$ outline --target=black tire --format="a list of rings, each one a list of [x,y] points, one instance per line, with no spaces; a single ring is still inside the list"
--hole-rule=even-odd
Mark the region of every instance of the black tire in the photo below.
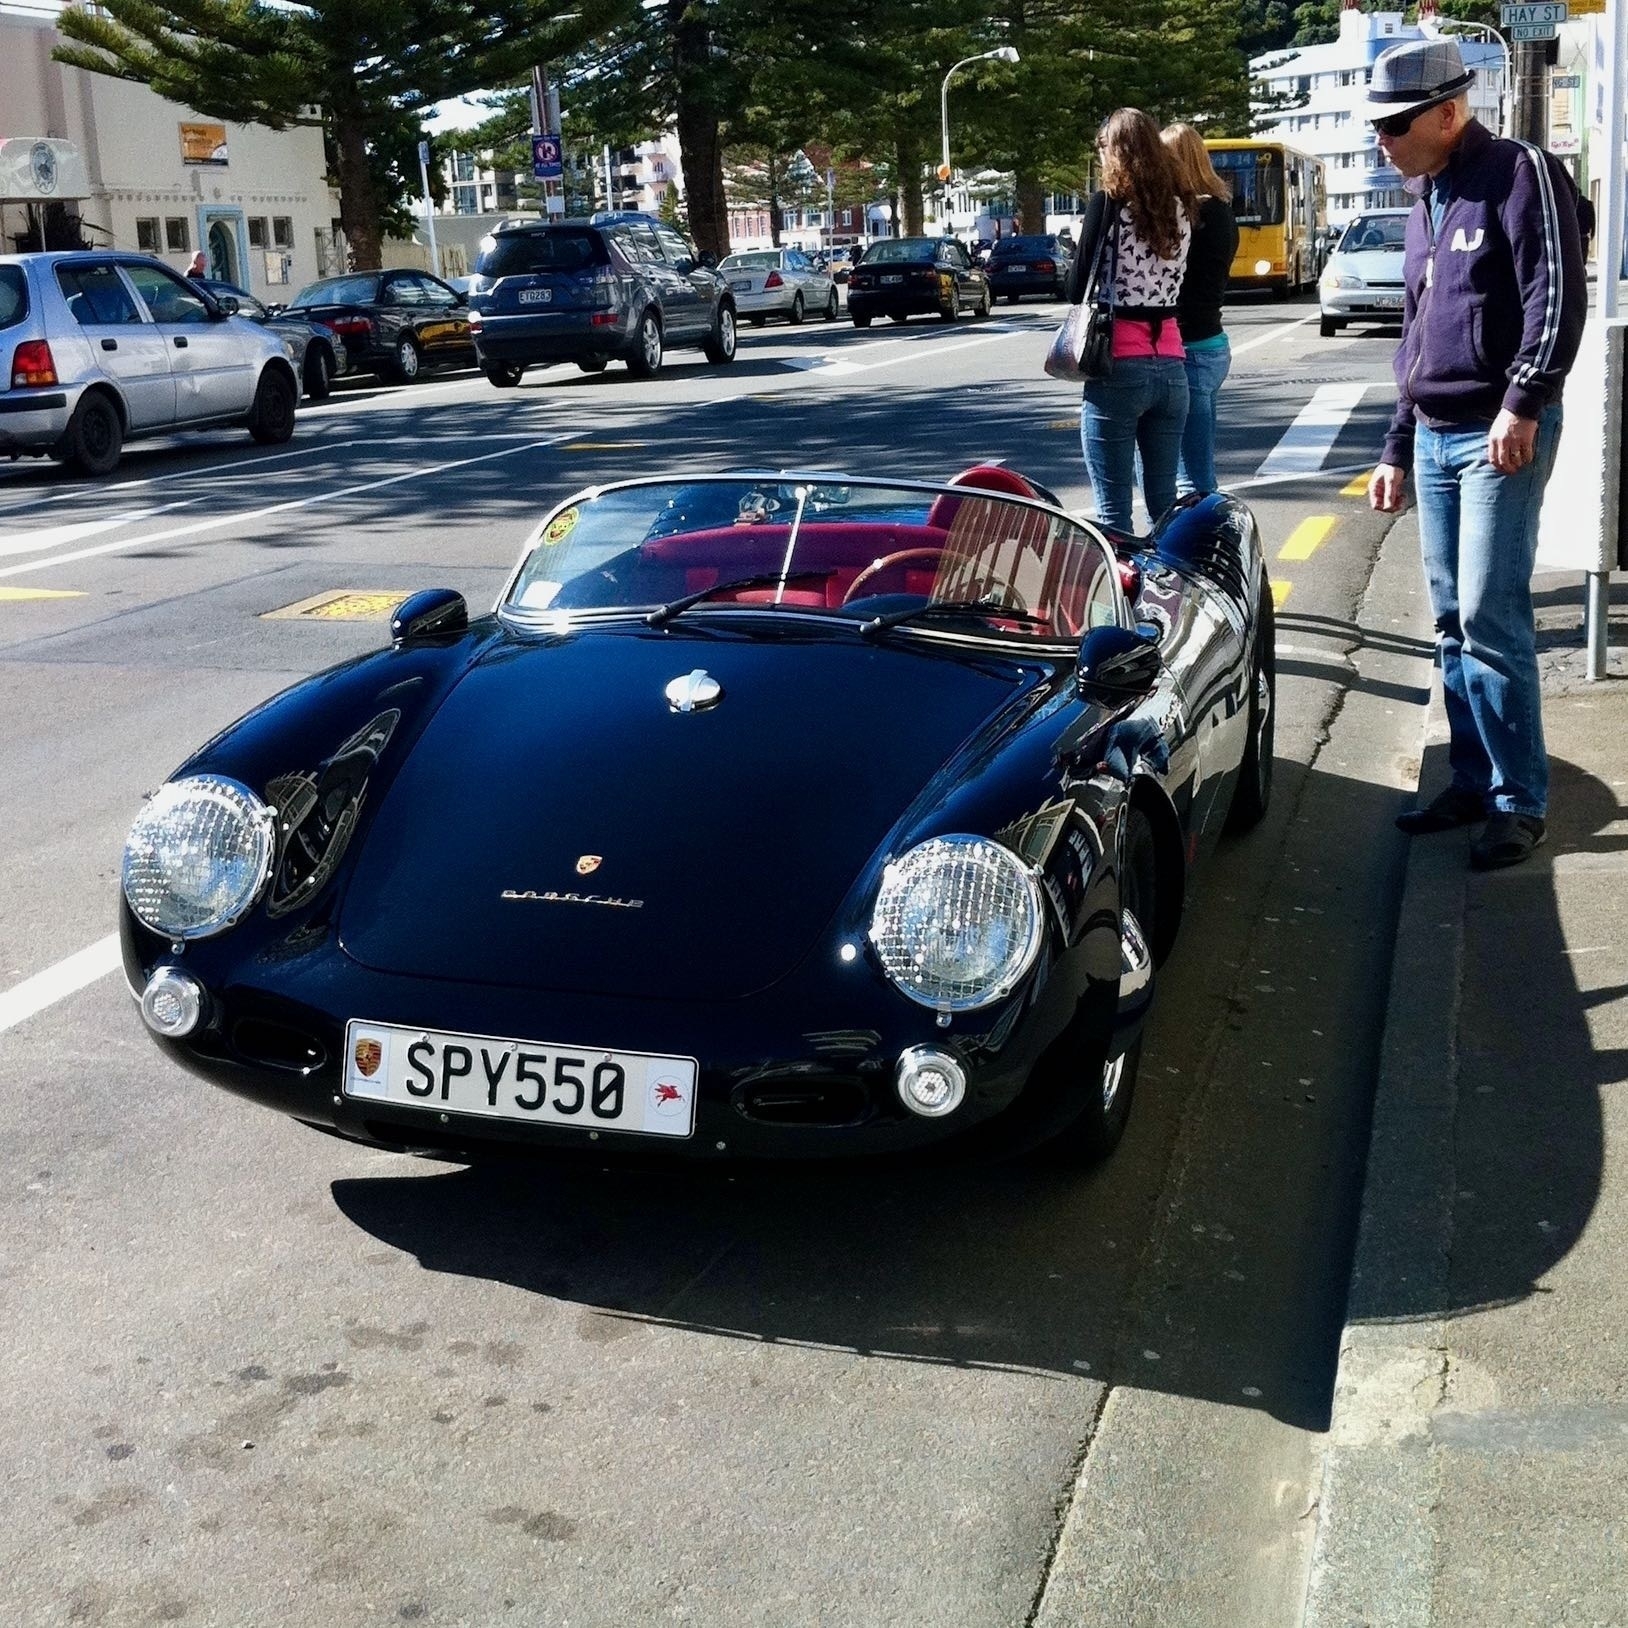
[[[823,312],[823,319],[828,322],[836,320],[839,314],[839,299],[836,287],[833,285],[829,292],[828,299]]]
[[[313,343],[308,346],[304,361],[304,393],[313,400],[325,400],[331,395],[334,366],[334,357],[329,347],[321,343]]]
[[[795,293],[788,319],[791,325],[800,325],[805,321],[806,309],[802,293],[800,290]]]
[[[298,392],[291,375],[280,367],[268,367],[260,376],[247,424],[252,439],[259,444],[276,445],[288,443],[294,432]]]
[[[987,318],[993,313],[994,299],[992,292],[986,287],[981,293],[980,300],[975,313],[979,318]]]
[[[513,388],[519,384],[524,371],[523,366],[507,363],[486,363],[482,370],[488,381],[495,387],[502,389]]]
[[[422,367],[422,351],[415,339],[409,335],[400,337],[396,345],[389,374],[395,383],[410,384],[418,380]]]
[[[720,366],[731,364],[736,356],[738,336],[735,311],[731,305],[720,305],[714,329],[703,345],[703,352],[710,363]]]
[[[629,373],[638,379],[653,377],[660,369],[664,355],[662,330],[659,318],[654,310],[647,308],[640,320],[636,333],[634,347],[626,359]]]
[[[579,369],[586,374],[595,375],[604,373],[607,367],[607,359],[600,357],[595,358],[579,359],[576,364]]]
[[[958,287],[952,284],[947,305],[940,308],[938,314],[941,321],[952,323],[956,321],[960,314],[960,300]]]
[[[1265,816],[1271,797],[1275,743],[1275,615],[1269,587],[1262,592],[1250,678],[1250,694],[1248,714],[1248,742],[1224,828],[1227,833],[1241,833],[1254,827]]]
[[[107,476],[115,470],[120,460],[124,432],[122,419],[117,406],[106,394],[96,391],[83,395],[69,422],[61,444],[63,461],[80,473],[91,476]]]
[[[1321,337],[1326,338],[1335,336],[1343,326],[1342,321],[1324,316],[1320,318],[1319,331]]]
[[[854,327],[860,329],[868,329],[871,325],[873,318],[867,314],[851,314],[851,321]]]

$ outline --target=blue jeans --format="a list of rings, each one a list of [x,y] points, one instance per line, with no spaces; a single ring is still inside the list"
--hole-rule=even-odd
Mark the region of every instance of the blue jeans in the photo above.
[[[1197,349],[1188,346],[1185,352],[1185,366],[1189,395],[1189,406],[1181,443],[1177,474],[1177,490],[1180,495],[1214,492],[1218,489],[1214,458],[1215,451],[1216,395],[1230,371],[1231,359],[1230,345],[1223,336],[1221,344]]]
[[[1182,360],[1161,357],[1115,358],[1112,377],[1085,382],[1081,413],[1082,450],[1093,489],[1097,519],[1105,528],[1131,532],[1136,456],[1141,455],[1143,492],[1150,517],[1155,520],[1175,502],[1177,465],[1188,402],[1187,374]]]
[[[1450,737],[1449,756],[1454,787],[1479,795],[1490,810],[1541,817],[1546,814],[1548,785],[1530,584],[1543,491],[1552,468],[1561,427],[1561,409],[1557,404],[1541,414],[1533,461],[1512,476],[1499,473],[1486,460],[1489,423],[1435,430],[1421,423],[1416,427],[1414,475],[1418,500],[1423,564],[1434,616]]]

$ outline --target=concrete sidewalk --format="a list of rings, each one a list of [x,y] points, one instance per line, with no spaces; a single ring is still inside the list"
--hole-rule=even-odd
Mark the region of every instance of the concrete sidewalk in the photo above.
[[[1536,579],[1552,789],[1548,844],[1525,866],[1484,876],[1467,870],[1468,836],[1460,831],[1413,841],[1399,926],[1361,1221],[1328,1445],[1305,1621],[1309,1628],[1541,1628],[1628,1626],[1628,658],[1628,584],[1614,584],[1611,679],[1584,681],[1579,578]],[[1426,798],[1447,781],[1439,693],[1420,781]]]

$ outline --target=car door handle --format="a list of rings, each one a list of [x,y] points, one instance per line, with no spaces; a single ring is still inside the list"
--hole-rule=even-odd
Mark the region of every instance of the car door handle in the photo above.
[[[118,348],[117,340],[109,337],[103,337],[100,342],[101,348],[105,351],[116,351]]]
[[[183,336],[175,336],[173,342],[176,348],[187,348],[189,343],[187,338]]]

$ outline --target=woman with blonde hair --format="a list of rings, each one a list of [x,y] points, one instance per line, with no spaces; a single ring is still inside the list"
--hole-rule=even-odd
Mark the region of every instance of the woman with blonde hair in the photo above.
[[[1154,521],[1175,502],[1177,465],[1187,407],[1185,356],[1175,315],[1191,236],[1191,202],[1185,199],[1153,119],[1136,108],[1121,108],[1107,118],[1097,136],[1102,188],[1086,203],[1079,248],[1070,269],[1066,295],[1074,304],[1082,300],[1100,248],[1108,250],[1102,297],[1112,299],[1112,375],[1085,381],[1081,413],[1081,439],[1099,523],[1112,530],[1131,532],[1136,458],[1141,455],[1143,496]]]
[[[1183,342],[1189,401],[1178,466],[1177,489],[1179,494],[1216,491],[1215,452],[1216,397],[1231,368],[1230,344],[1222,326],[1222,304],[1238,240],[1230,185],[1218,176],[1200,134],[1186,123],[1174,123],[1162,130],[1161,140],[1170,155],[1181,190],[1198,200],[1192,240],[1177,306],[1178,324]]]

